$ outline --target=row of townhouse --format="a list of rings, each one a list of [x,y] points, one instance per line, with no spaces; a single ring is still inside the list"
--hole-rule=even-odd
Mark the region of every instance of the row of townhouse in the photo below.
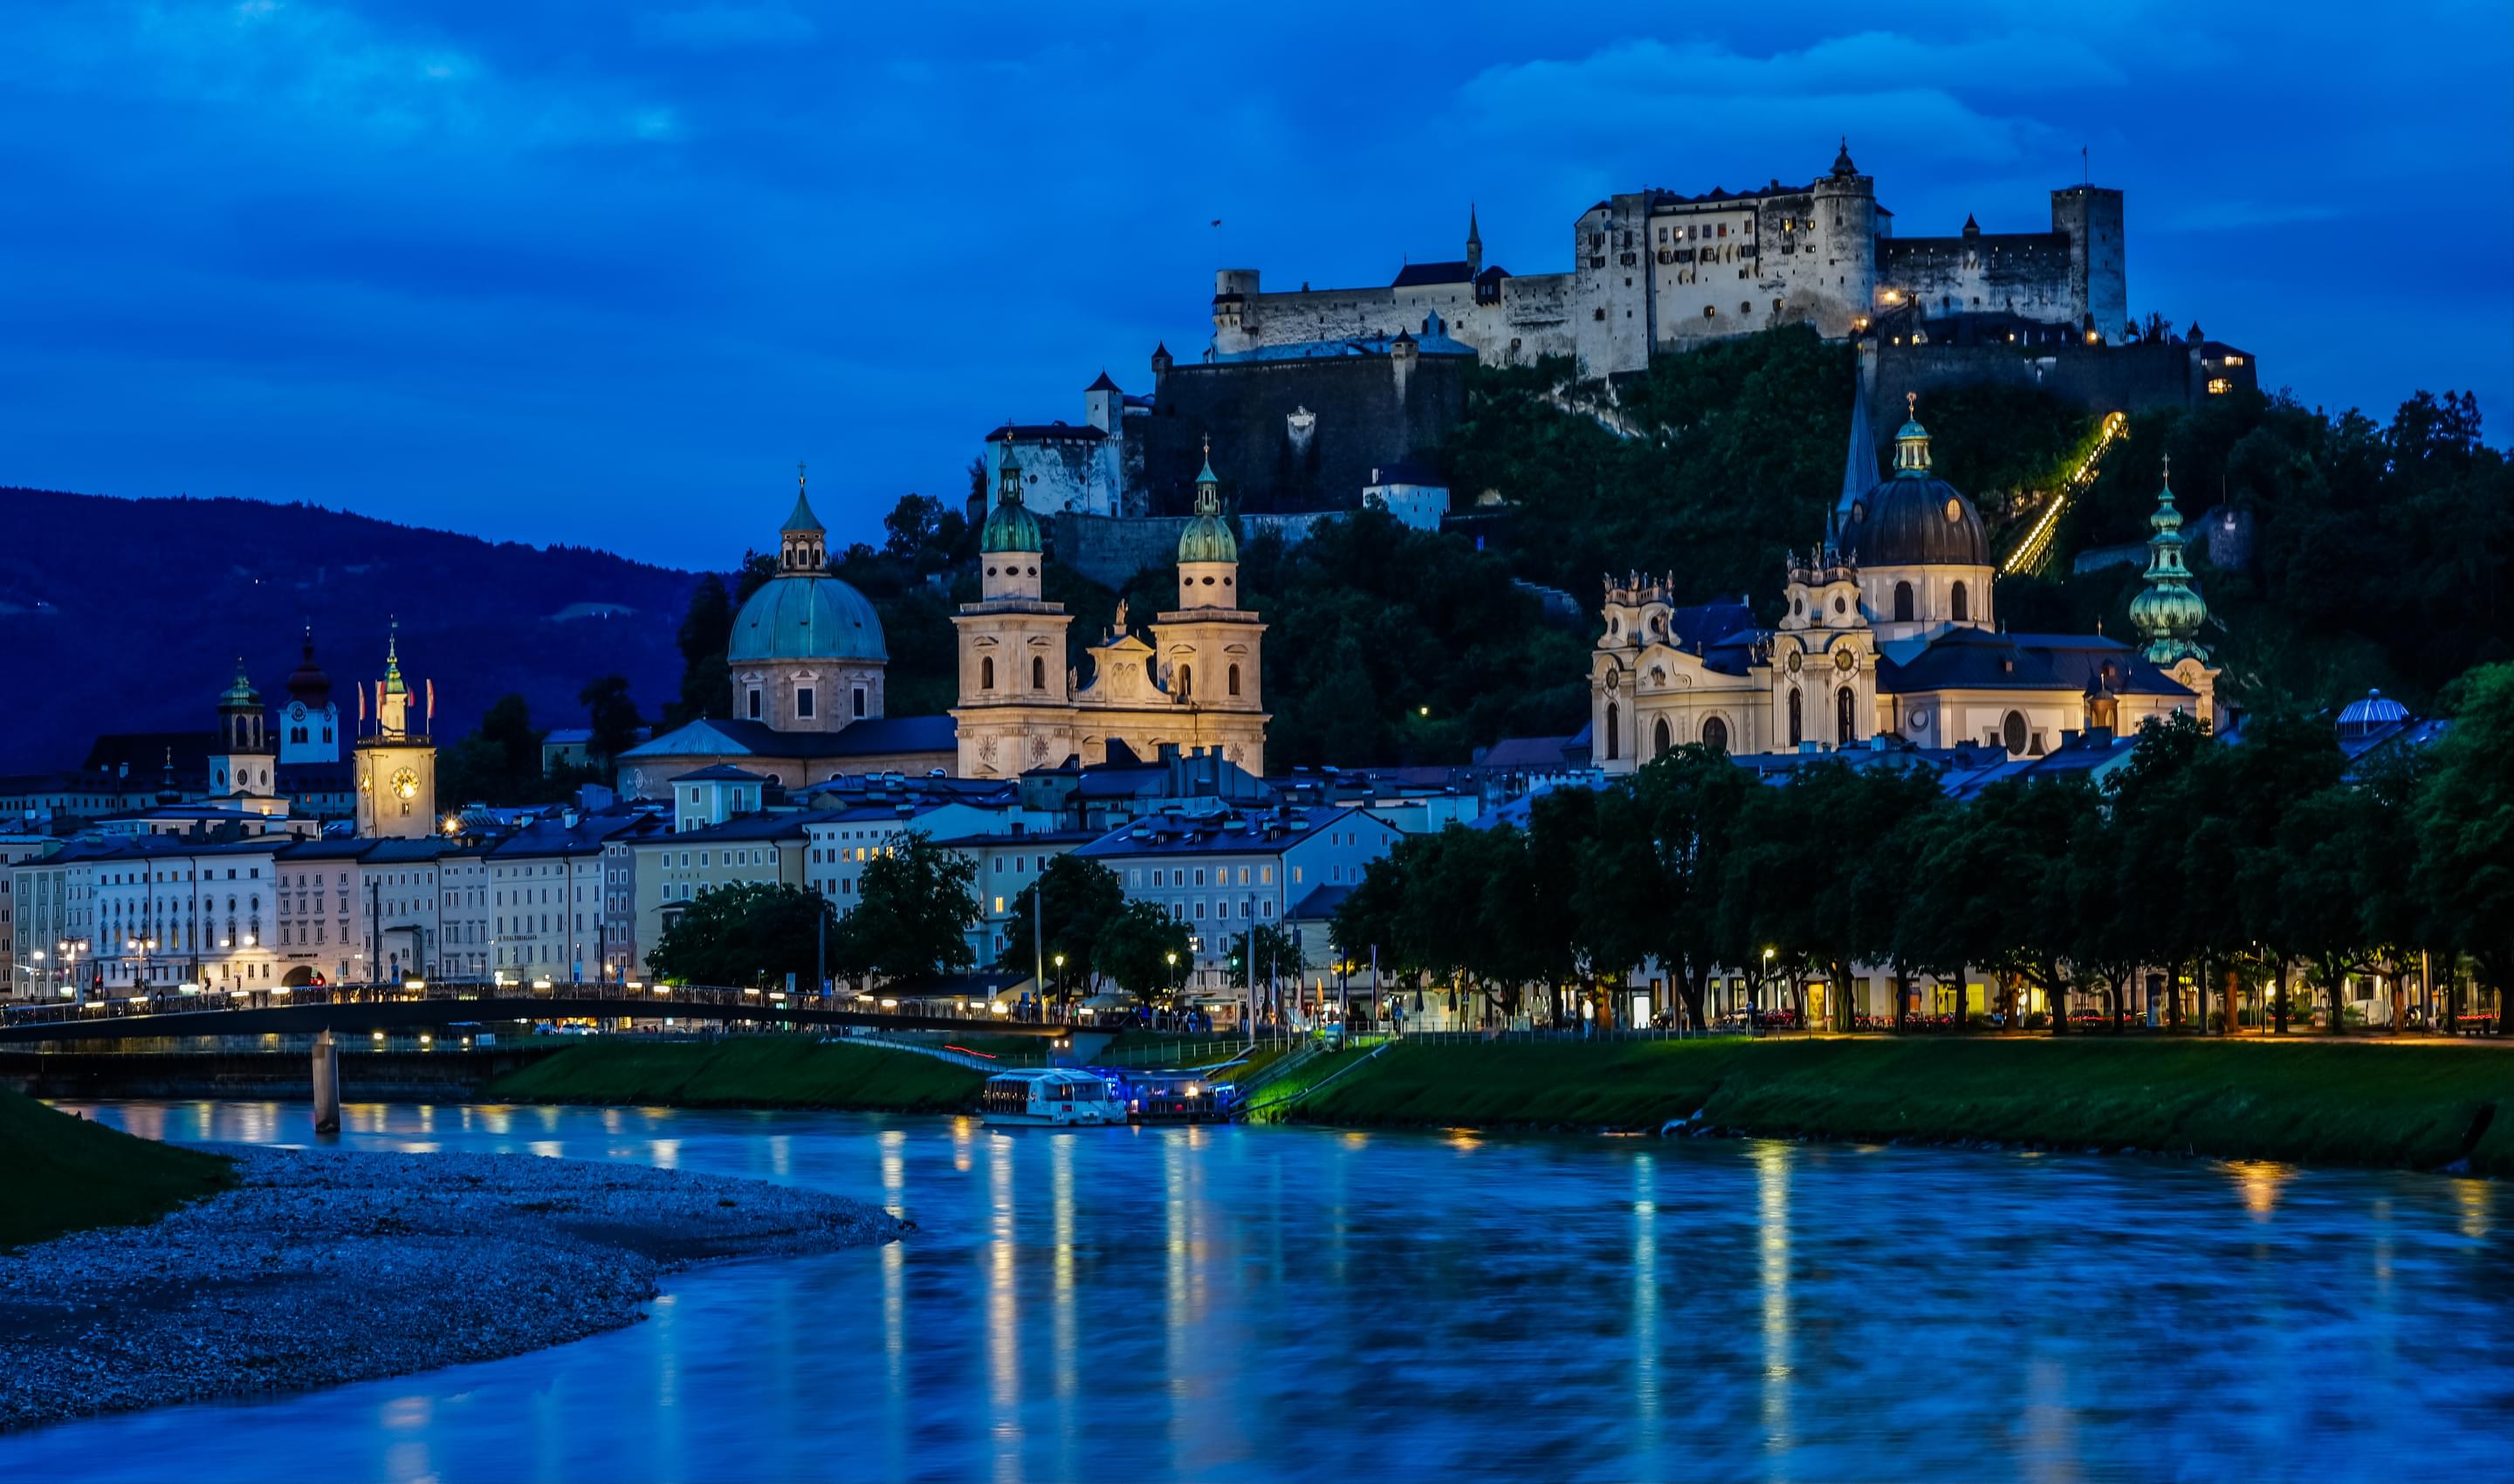
[[[39,856],[5,863],[5,897],[12,910],[11,978],[19,993],[50,998],[191,984],[212,989],[284,988],[312,983],[395,982],[412,977],[528,980],[588,978],[607,955],[624,962],[605,939],[600,890],[601,853],[609,838],[663,827],[649,811],[626,810],[588,817],[568,811],[496,839],[253,838],[212,842],[156,834],[78,838]]]
[[[1387,855],[1403,832],[1371,810],[1346,806],[1279,807],[1153,815],[1110,831],[1076,852],[1114,871],[1129,899],[1154,902],[1190,929],[1196,961],[1187,988],[1209,997],[1228,998],[1236,983],[1228,963],[1231,940],[1254,925],[1290,927],[1298,909],[1320,888],[1349,889],[1359,882],[1371,862]],[[1305,932],[1304,957],[1323,957],[1323,939]]]
[[[710,893],[744,884],[782,884],[815,891],[844,916],[860,902],[864,872],[912,831],[969,859],[979,912],[968,942],[977,965],[1032,968],[1026,946],[1008,940],[1017,900],[1058,855],[1076,852],[1113,869],[1129,899],[1152,901],[1189,927],[1197,956],[1190,983],[1220,996],[1228,987],[1229,938],[1248,923],[1284,924],[1320,888],[1348,889],[1403,833],[1386,811],[1347,805],[1277,806],[1264,800],[1202,796],[1172,800],[1154,813],[1127,812],[1113,827],[1075,827],[1074,812],[1006,785],[972,786],[967,780],[899,782],[870,788],[848,780],[798,796],[804,808],[761,810],[767,780],[720,765],[671,779],[673,828],[611,837],[604,846],[599,887],[611,977],[632,979],[683,910]],[[1324,961],[1323,932],[1311,923],[1306,956]],[[1141,808],[1151,810],[1158,796],[1143,794]]]

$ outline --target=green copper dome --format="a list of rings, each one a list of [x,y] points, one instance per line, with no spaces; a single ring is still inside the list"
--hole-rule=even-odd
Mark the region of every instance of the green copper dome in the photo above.
[[[1036,553],[1044,550],[1040,525],[1022,499],[1020,470],[1007,442],[1000,466],[997,501],[983,525],[981,535],[981,553]]]
[[[1218,477],[1210,467],[1209,446],[1197,480],[1196,512],[1182,532],[1178,549],[1179,563],[1237,563],[1237,557],[1236,535],[1222,515]]]
[[[786,573],[767,582],[744,603],[736,618],[727,660],[734,664],[789,660],[886,662],[886,645],[880,621],[871,602],[844,581],[825,574]]]
[[[263,701],[248,678],[243,660],[239,657],[234,679],[220,699],[219,705],[222,710],[260,710]]]
[[[2208,660],[2208,650],[2196,641],[2209,614],[2204,598],[2190,586],[2190,575],[2184,562],[2185,538],[2180,534],[2181,519],[2168,482],[2160,491],[2158,509],[2151,518],[2151,562],[2143,577],[2146,585],[2129,605],[2129,618],[2136,630],[2147,639],[2146,658],[2159,664],[2169,664],[2187,656]]]

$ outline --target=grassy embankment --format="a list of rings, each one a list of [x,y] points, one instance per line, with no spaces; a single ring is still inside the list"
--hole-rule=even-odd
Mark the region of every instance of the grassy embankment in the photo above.
[[[223,1157],[137,1138],[53,1109],[14,1092],[0,1088],[0,1251],[37,1242],[77,1229],[147,1222],[187,1201],[225,1188],[232,1181],[231,1162]]]
[[[1354,1125],[1513,1126],[1651,1129],[1697,1111],[1720,1128],[1765,1135],[1936,1142],[1987,1140],[2070,1147],[2130,1148],[2323,1163],[2435,1168],[2467,1157],[2474,1172],[2514,1176],[2514,1052],[2493,1047],[1962,1039],[1939,1041],[1731,1041],[1399,1046],[1291,1109],[1301,1121]]]
[[[802,1107],[903,1111],[958,1111],[974,1106],[985,1074],[944,1061],[906,1052],[823,1043],[813,1037],[762,1035],[705,1042],[590,1041],[554,1054],[492,1082],[480,1093],[483,1098],[518,1102],[656,1104],[686,1106]]]

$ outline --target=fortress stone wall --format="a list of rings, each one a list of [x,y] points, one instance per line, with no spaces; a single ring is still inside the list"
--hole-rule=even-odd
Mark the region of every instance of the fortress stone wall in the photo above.
[[[2048,232],[1984,233],[1970,221],[1955,236],[1897,238],[1893,214],[1878,202],[1873,179],[1858,172],[1845,147],[1828,173],[1808,183],[1688,196],[1657,189],[1616,194],[1581,213],[1573,224],[1571,270],[1520,277],[1482,263],[1480,235],[1472,221],[1464,260],[1407,265],[1389,286],[1267,292],[1257,268],[1226,268],[1217,272],[1212,355],[1222,359],[1329,339],[1394,335],[1435,313],[1487,364],[1513,364],[1559,354],[1574,356],[1584,378],[1642,371],[1652,356],[1764,329],[1804,322],[1831,340],[1858,334],[1880,313],[1911,303],[1950,312],[2002,312],[2121,342],[2129,338],[2122,192],[2085,184],[2051,192]]]

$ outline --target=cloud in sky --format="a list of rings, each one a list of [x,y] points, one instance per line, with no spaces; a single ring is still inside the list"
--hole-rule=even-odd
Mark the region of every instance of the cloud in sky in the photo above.
[[[1825,0],[1768,15],[1647,18],[1467,1],[1412,13],[1287,0],[1259,17],[1131,2],[1075,14],[951,0],[907,9],[762,3],[516,6],[498,0],[109,0],[0,10],[0,159],[21,227],[0,237],[0,481],[97,491],[303,498],[491,536],[597,542],[655,560],[724,564],[762,540],[794,459],[828,471],[831,522],[861,537],[902,492],[958,495],[983,429],[1005,418],[1078,418],[1080,387],[1102,368],[1139,388],[1153,341],[1200,348],[1214,266],[1259,265],[1271,284],[1384,282],[1404,258],[1454,257],[1472,198],[1493,260],[1529,273],[1563,267],[1571,219],[1606,190],[1810,179],[1844,134],[1907,230],[2038,228],[2087,145],[2095,177],[2129,190],[2131,300],[2250,346],[2307,401],[2386,410],[2416,386],[2476,388],[2498,441],[2514,412],[2502,329],[2514,313],[2514,206],[2475,183],[2513,177],[2500,76],[2514,31],[2502,7],[2407,0],[2378,27],[2341,6],[1915,4],[1888,15]],[[2434,202],[2451,228],[2419,235],[2413,288],[2356,254],[2405,252],[2390,224],[2400,201]]]

